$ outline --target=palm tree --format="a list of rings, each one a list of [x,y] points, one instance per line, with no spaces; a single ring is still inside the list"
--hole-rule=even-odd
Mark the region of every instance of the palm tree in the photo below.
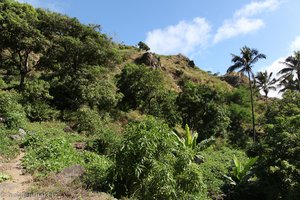
[[[285,76],[283,78],[283,76],[277,81],[279,81],[278,88],[283,88],[278,91],[280,92],[284,92],[289,89],[290,90],[297,90],[297,85],[298,85],[297,83],[298,81],[294,79],[294,75],[293,74]]]
[[[240,72],[243,73],[247,73],[249,81],[249,85],[251,101],[252,117],[252,126],[253,136],[253,140],[254,142],[256,138],[255,131],[255,121],[254,112],[253,93],[253,89],[252,85],[251,78],[255,81],[253,71],[252,73],[252,68],[255,63],[260,59],[266,58],[267,57],[263,54],[259,53],[259,51],[255,49],[252,49],[246,46],[245,46],[240,49],[241,53],[241,56],[236,55],[231,53],[232,57],[232,61],[234,64],[228,68],[227,73],[228,73],[232,72],[238,69],[240,69],[239,73]]]
[[[269,91],[272,90],[276,90],[276,87],[274,86],[276,82],[276,80],[275,78],[271,79],[273,74],[273,72],[270,73],[270,74],[267,71],[263,72],[258,72],[255,78],[256,80],[256,85],[259,89],[263,91],[265,95],[265,99],[267,103],[268,95]]]
[[[295,51],[294,54],[294,56],[290,56],[283,62],[282,63],[286,65],[286,68],[281,69],[278,73],[278,75],[281,75],[280,80],[280,81],[284,83],[289,83],[289,82],[293,85],[296,81],[297,85],[296,90],[298,90],[300,93],[300,51]],[[296,77],[294,80],[294,76]],[[290,87],[287,85],[286,85],[286,86]]]

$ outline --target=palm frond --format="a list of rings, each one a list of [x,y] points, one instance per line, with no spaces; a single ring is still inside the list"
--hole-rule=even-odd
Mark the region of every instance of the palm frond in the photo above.
[[[231,66],[227,69],[227,73],[229,73],[235,71],[235,70],[240,68],[244,65],[240,62],[237,62]]]

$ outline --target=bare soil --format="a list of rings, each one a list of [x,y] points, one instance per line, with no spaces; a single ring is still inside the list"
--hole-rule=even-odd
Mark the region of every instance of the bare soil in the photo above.
[[[32,178],[29,174],[24,174],[22,168],[21,164],[21,160],[24,156],[24,152],[22,152],[14,159],[4,163],[0,163],[0,172],[1,172],[8,175],[12,178],[11,179],[0,183],[0,200],[9,200],[30,199],[36,199],[31,197],[30,196],[27,192],[30,187],[32,183]]]

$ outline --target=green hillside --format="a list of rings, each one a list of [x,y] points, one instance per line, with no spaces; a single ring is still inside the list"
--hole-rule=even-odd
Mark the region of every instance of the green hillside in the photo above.
[[[245,46],[241,48],[241,56],[232,56],[233,65],[227,70],[233,72],[222,76],[203,71],[184,55],[158,55],[140,41],[135,47],[117,43],[109,36],[102,33],[99,25],[84,25],[79,20],[47,10],[36,9],[29,5],[12,0],[1,0],[0,6],[0,195],[5,197],[30,195],[46,197],[50,199],[195,199],[300,199],[300,181],[299,149],[300,135],[300,96],[295,83],[300,79],[288,79],[288,74],[283,74],[280,84],[285,84],[283,99],[268,99],[268,91],[272,89],[275,80],[269,80],[267,72],[250,77],[251,67],[266,55]],[[264,91],[265,95],[260,95],[259,90]],[[14,190],[8,189],[13,184]]]

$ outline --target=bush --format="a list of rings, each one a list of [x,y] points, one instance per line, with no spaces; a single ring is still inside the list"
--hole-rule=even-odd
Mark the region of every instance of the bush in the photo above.
[[[24,126],[27,120],[26,117],[26,113],[25,115],[24,109],[21,104],[18,103],[19,98],[18,94],[14,92],[10,92],[2,91],[0,89],[0,117],[4,119],[4,121],[5,125],[9,128],[15,128]]]
[[[5,129],[1,127],[0,128],[0,157],[7,158],[9,159],[15,157],[19,152],[18,144],[14,141],[9,138],[9,134],[13,133],[13,131]]]
[[[76,164],[82,164],[83,160],[79,154],[67,140],[63,136],[51,138],[46,137],[42,134],[37,133],[33,135],[28,135],[24,143],[27,149],[27,152],[25,156],[22,161],[22,163],[25,167],[28,172],[33,173],[37,172],[37,175],[45,175],[51,172],[57,172],[71,165]]]
[[[76,130],[80,133],[84,133],[90,135],[95,135],[99,126],[100,128],[103,123],[98,112],[95,110],[91,109],[88,107],[81,107],[75,114],[75,124]]]
[[[50,85],[48,82],[41,80],[33,80],[35,81],[30,81],[25,84],[25,88],[23,92],[23,99],[25,106],[25,110],[28,118],[34,121],[52,120],[56,118],[58,116],[59,112],[50,107],[49,102],[49,101],[53,99],[53,98],[49,93]]]
[[[208,193],[211,198],[213,198],[217,199],[223,197],[226,192],[227,191],[222,191],[222,186],[223,188],[226,184],[226,180],[223,175],[226,175],[231,167],[232,159],[235,156],[240,160],[244,161],[247,158],[244,152],[239,150],[232,149],[228,147],[224,146],[218,147],[220,148],[215,148],[212,146],[200,153],[204,157],[204,161],[205,162],[200,165],[200,169],[203,175],[204,175],[203,178],[204,182],[207,186]]]
[[[109,180],[109,173],[111,168],[113,164],[113,162],[106,157],[104,156],[98,155],[98,154],[86,151],[82,155],[84,162],[84,166],[86,170],[84,177],[84,181],[87,185],[88,187],[94,189],[92,190],[104,191],[108,191],[110,188],[111,180]]]
[[[226,107],[222,103],[222,97],[220,94],[220,92],[206,85],[199,84],[195,84],[191,82],[187,82],[183,87],[182,91],[179,95],[177,99],[177,104],[181,113],[183,120],[183,125],[188,124],[192,130],[196,130],[199,134],[199,139],[201,140],[206,139],[212,136],[217,136],[222,135],[226,132],[229,125],[230,121]]]
[[[202,181],[202,176],[197,165],[191,164],[194,154],[190,149],[180,145],[172,133],[168,126],[152,118],[149,118],[141,122],[131,123],[126,129],[122,147],[117,151],[115,171],[116,176],[115,189],[118,197],[123,196],[135,197],[139,199],[184,199],[188,193],[190,199],[196,199],[201,194],[205,194],[204,189],[204,185]]]

